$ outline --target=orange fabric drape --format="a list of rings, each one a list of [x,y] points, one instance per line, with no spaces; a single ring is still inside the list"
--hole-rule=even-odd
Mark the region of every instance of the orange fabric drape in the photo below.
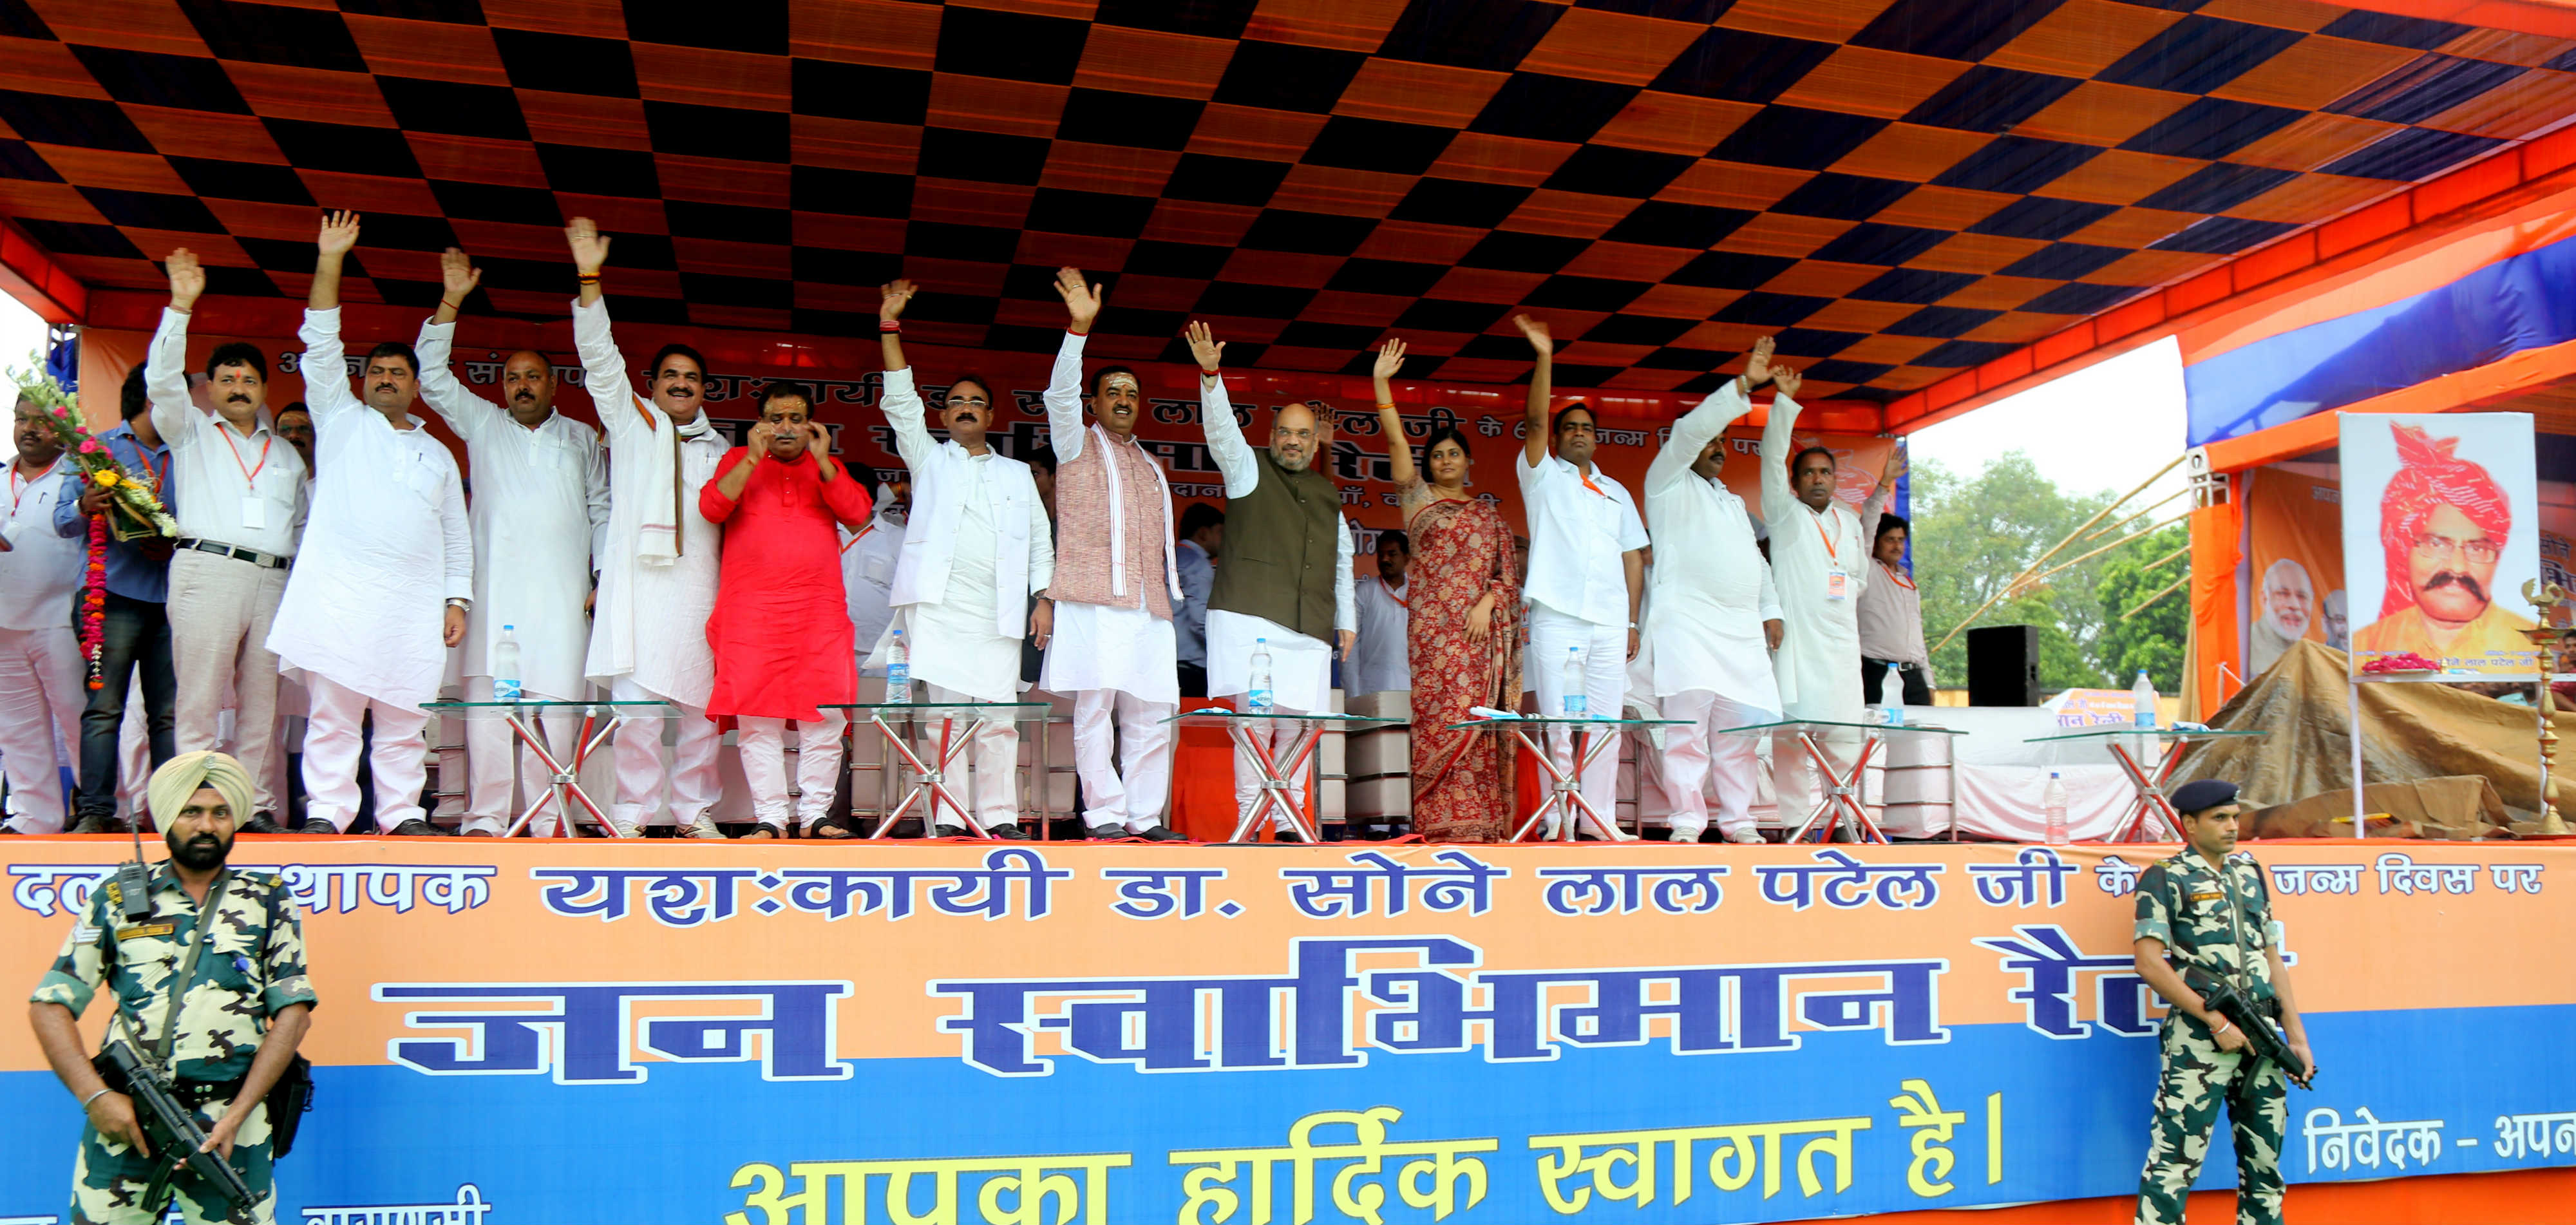
[[[2194,674],[2190,679],[2197,693],[2200,711],[2215,711],[2225,700],[2219,669],[2222,663],[2241,671],[2243,664],[2238,635],[2237,568],[2240,562],[2240,507],[2232,502],[2195,509],[2190,518],[2191,578],[2190,652]]]

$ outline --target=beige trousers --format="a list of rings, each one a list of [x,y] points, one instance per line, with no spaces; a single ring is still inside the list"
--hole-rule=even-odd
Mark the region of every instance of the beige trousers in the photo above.
[[[218,716],[230,695],[236,705],[234,754],[257,786],[256,810],[274,812],[280,809],[270,770],[277,731],[278,659],[264,644],[287,582],[287,571],[184,548],[173,556],[170,568],[168,610],[177,693],[175,728],[177,750],[181,753],[219,748]]]

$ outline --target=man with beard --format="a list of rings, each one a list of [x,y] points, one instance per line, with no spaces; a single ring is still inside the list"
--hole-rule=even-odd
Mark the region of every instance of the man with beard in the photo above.
[[[298,828],[307,833],[346,832],[361,801],[356,779],[363,724],[372,722],[371,762],[379,830],[398,835],[439,834],[419,805],[426,779],[425,703],[436,698],[445,669],[445,651],[462,641],[473,590],[473,548],[459,471],[452,455],[409,410],[417,397],[419,361],[410,345],[387,340],[369,352],[361,376],[365,401],[353,396],[344,372],[338,292],[343,262],[359,235],[359,215],[342,211],[325,217],[301,339],[320,452],[333,456],[333,470],[316,479],[311,522],[266,641],[282,667],[303,674],[311,708],[303,755],[308,814]]]
[[[480,281],[464,252],[450,247],[442,258],[444,292],[439,309],[418,335],[422,397],[466,444],[475,487],[470,514],[478,563],[462,661],[465,701],[491,701],[494,695],[493,647],[505,627],[519,647],[518,680],[530,700],[575,700],[586,696],[584,668],[593,557],[610,519],[608,473],[595,429],[553,411],[557,383],[549,357],[529,349],[511,353],[501,369],[502,405],[496,405],[460,385],[448,367],[458,306]],[[513,735],[500,717],[467,718],[468,791],[463,833],[499,835],[512,817]],[[542,723],[556,761],[568,761],[577,724],[571,715],[548,715]],[[520,769],[532,795],[551,774],[531,751],[521,754]],[[546,837],[558,815],[550,808],[531,823],[531,832]]]
[[[1299,403],[1277,409],[1267,449],[1255,451],[1242,435],[1219,370],[1222,350],[1206,322],[1192,321],[1185,337],[1200,370],[1201,422],[1210,453],[1224,477],[1227,500],[1224,553],[1208,595],[1205,634],[1209,697],[1246,696],[1255,685],[1253,655],[1268,654],[1273,713],[1301,714],[1330,709],[1333,659],[1349,656],[1357,631],[1352,541],[1340,513],[1340,493],[1332,479],[1314,466],[1327,441],[1312,410]],[[1252,815],[1263,786],[1259,764],[1239,746],[1235,766],[1238,818]],[[1298,731],[1292,720],[1252,721],[1245,739],[1276,757],[1285,753]],[[1279,841],[1303,841],[1303,836],[1274,810],[1271,817]],[[1305,774],[1293,777],[1289,802],[1302,812],[1305,804]]]
[[[924,530],[915,547],[902,548],[891,589],[895,628],[905,631],[911,678],[924,684],[923,701],[997,703],[1019,701],[1022,640],[1044,645],[1050,636],[1054,606],[1045,594],[1055,568],[1050,523],[1028,465],[997,453],[986,439],[997,405],[992,387],[981,376],[962,376],[948,386],[941,413],[948,440],[934,440],[900,340],[900,317],[917,289],[909,280],[896,280],[883,288],[879,324],[885,367],[882,411],[894,432],[898,453],[916,480]],[[1016,808],[1018,725],[1007,716],[979,719],[969,731],[975,823],[996,838],[1023,839]],[[935,721],[924,726],[923,760],[936,765],[942,726]],[[934,836],[953,836],[967,831],[954,821],[934,825]]]
[[[2283,556],[2266,567],[2258,593],[2259,607],[2248,645],[2248,677],[2268,672],[2291,645],[2307,636],[2315,601],[2313,585],[2305,568],[2295,560]]]
[[[2392,425],[2399,466],[2381,496],[2381,530],[2386,576],[2381,618],[2353,634],[2355,662],[2366,663],[2371,657],[2411,653],[2449,666],[2478,671],[2529,671],[2534,649],[2526,633],[2535,623],[2494,606],[2494,570],[2510,537],[2513,513],[2507,495],[2482,466],[2455,456],[2458,439],[2432,439],[2420,427]]]
[[[70,615],[79,592],[84,563],[82,542],[51,530],[57,499],[79,497],[80,487],[45,409],[24,395],[16,401],[13,434],[18,454],[8,468],[9,503],[0,524],[0,767],[4,767],[16,814],[5,821],[5,832],[48,834],[62,832],[72,807],[57,768],[58,755],[78,760],[78,730],[87,692],[82,687],[83,660]]]
[[[271,786],[280,663],[264,644],[282,599],[306,512],[306,461],[265,417],[266,373],[260,350],[242,341],[223,344],[208,359],[205,382],[216,413],[199,411],[192,399],[185,370],[188,320],[207,279],[196,257],[183,247],[166,259],[172,297],[145,359],[153,427],[169,444],[176,468],[174,512],[180,527],[178,550],[170,561],[168,613],[177,684],[176,750],[194,753],[218,744],[218,717],[228,698],[236,704],[233,744],[258,788],[249,829],[269,832],[280,803]]]
[[[1040,687],[1073,698],[1073,739],[1086,828],[1092,838],[1179,838],[1160,823],[1170,784],[1172,727],[1165,722],[1179,706],[1174,611],[1182,601],[1175,555],[1171,487],[1161,465],[1133,436],[1144,398],[1135,372],[1113,364],[1093,373],[1088,402],[1094,421],[1085,427],[1082,358],[1086,337],[1101,308],[1102,289],[1068,266],[1059,270],[1056,288],[1068,307],[1069,322],[1044,395],[1052,447],[1059,461],[1056,530],[1057,558],[1050,591],[1058,607]]]
[[[147,875],[147,916],[128,918],[124,888],[113,878],[97,888],[31,999],[30,1024],[51,1068],[86,1113],[67,1220],[112,1225],[158,1225],[170,1203],[143,1203],[147,1189],[187,1154],[153,1149],[130,1095],[110,1089],[89,1060],[77,1019],[104,989],[117,1015],[106,1036],[140,1048],[172,1037],[160,1061],[215,1152],[231,1163],[260,1202],[232,1207],[198,1175],[183,1170],[168,1182],[186,1221],[271,1224],[275,1202],[267,1095],[294,1058],[317,1000],[307,976],[298,907],[277,875],[227,869],[227,855],[254,794],[254,782],[238,760],[218,752],[177,755],[153,774],[147,786],[150,810],[171,854]],[[192,956],[202,928],[217,947]]]
[[[910,473],[898,471],[876,485],[873,512],[866,523],[841,529],[841,571],[857,649],[870,652],[894,618],[892,590],[908,532],[908,519],[912,501]]]
[[[727,542],[715,608],[705,629],[716,663],[707,712],[723,731],[739,728],[738,747],[756,824],[750,839],[784,838],[790,819],[810,827],[824,819],[836,784],[847,713],[839,708],[856,700],[856,660],[832,546],[835,523],[852,526],[867,519],[871,504],[859,480],[829,456],[830,433],[811,420],[812,392],[799,382],[768,383],[759,397],[761,414],[744,447],[729,451],[699,495],[700,514],[725,529]],[[792,811],[784,765],[786,723],[799,723],[798,788]],[[792,650],[780,630],[794,629]]]
[[[611,242],[589,218],[574,218],[566,231],[580,286],[574,309],[575,340],[589,390],[611,449],[612,514],[598,553],[599,585],[585,674],[619,701],[662,701],[678,707],[665,820],[696,838],[724,838],[708,812],[720,793],[716,757],[722,734],[705,713],[713,687],[714,661],[706,630],[717,596],[723,530],[701,514],[699,496],[728,447],[703,413],[704,364],[694,348],[665,344],[649,365],[650,400],[635,394],[605,306],[599,277]],[[622,720],[614,739],[619,791],[610,816],[619,836],[633,836],[641,824],[661,813],[664,785],[661,725],[652,718]]]

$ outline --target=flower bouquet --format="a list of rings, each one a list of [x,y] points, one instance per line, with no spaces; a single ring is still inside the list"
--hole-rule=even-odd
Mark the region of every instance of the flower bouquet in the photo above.
[[[110,490],[112,513],[90,519],[83,589],[79,605],[79,638],[86,666],[86,687],[94,691],[103,687],[103,662],[106,552],[111,530],[118,540],[177,537],[177,524],[155,494],[149,473],[138,476],[125,471],[108,448],[90,435],[79,415],[75,397],[44,373],[40,357],[32,371],[9,370],[20,396],[34,403],[88,483]]]
[[[2366,674],[2439,672],[2442,665],[2412,652],[2377,657],[2362,666],[2361,671]]]

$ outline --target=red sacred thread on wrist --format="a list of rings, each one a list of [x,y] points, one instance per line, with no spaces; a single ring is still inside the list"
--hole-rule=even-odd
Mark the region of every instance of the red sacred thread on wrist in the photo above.
[[[453,311],[461,311],[461,306],[457,303],[442,299],[440,303],[441,307]]]

